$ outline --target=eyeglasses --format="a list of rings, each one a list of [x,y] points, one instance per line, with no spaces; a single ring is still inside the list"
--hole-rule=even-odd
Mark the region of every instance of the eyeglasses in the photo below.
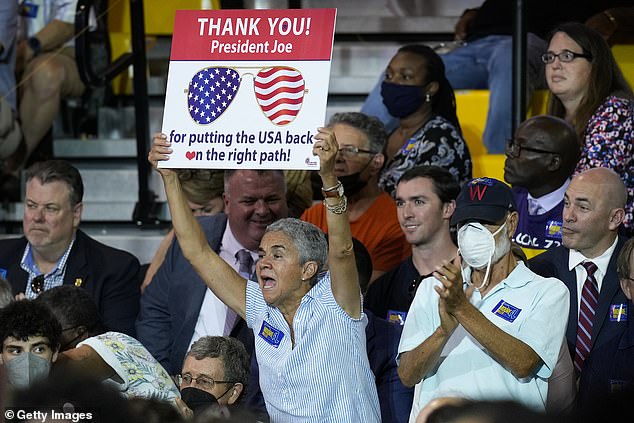
[[[531,152],[547,154],[558,154],[560,153],[541,149],[523,146],[516,142],[515,139],[512,138],[507,140],[506,147],[506,152],[508,156],[512,158],[516,158],[520,156],[522,150],[531,151]]]
[[[216,383],[237,383],[234,381],[228,381],[214,380],[213,378],[203,375],[194,378],[191,374],[187,373],[182,375],[180,374],[176,375],[177,382],[179,387],[191,385],[191,381],[195,381],[197,385],[203,389],[207,389],[209,390],[213,389]]]
[[[44,281],[45,277],[44,274],[40,274],[32,279],[31,284],[31,289],[34,294],[38,295],[44,291]]]
[[[211,67],[200,70],[194,75],[189,83],[187,91],[187,107],[192,120],[201,125],[207,125],[212,123],[223,114],[232,103],[237,95],[244,75],[253,75],[254,92],[257,103],[265,116],[275,125],[282,126],[289,124],[296,118],[302,107],[304,96],[308,91],[305,87],[305,83],[302,73],[296,69],[285,66],[259,68],[241,67]],[[237,70],[252,69],[256,70],[258,74],[247,72],[240,76]]]
[[[560,62],[565,63],[573,62],[572,61],[577,58],[584,58],[588,60],[588,61],[592,61],[593,58],[591,54],[583,53],[577,53],[564,49],[561,53],[557,54],[551,51],[542,54],[541,59],[544,64],[550,64],[554,62],[555,58],[559,58]]]
[[[379,153],[365,149],[361,149],[357,147],[353,146],[343,146],[339,148],[338,152],[345,158],[350,158],[354,157],[358,154],[369,154],[374,155]]]

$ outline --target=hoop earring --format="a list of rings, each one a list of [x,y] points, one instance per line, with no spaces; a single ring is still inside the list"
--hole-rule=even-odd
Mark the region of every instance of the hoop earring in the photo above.
[[[426,93],[425,98],[425,102],[430,103],[432,99],[432,97],[430,93],[428,93],[430,92]]]

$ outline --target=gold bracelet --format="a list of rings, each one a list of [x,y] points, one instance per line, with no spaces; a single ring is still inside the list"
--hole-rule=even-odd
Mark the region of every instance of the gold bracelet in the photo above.
[[[326,199],[323,200],[323,204],[327,211],[329,211],[335,214],[342,214],[346,212],[347,210],[347,199],[345,195],[344,195],[340,197],[340,201],[337,204],[331,205],[327,203]]]
[[[338,179],[337,182],[333,187],[327,188],[322,187],[322,191],[325,192],[331,192],[339,189],[339,188],[342,184]]]
[[[610,21],[613,25],[615,28],[619,26],[618,25],[616,18],[607,10],[604,10],[603,13]]]

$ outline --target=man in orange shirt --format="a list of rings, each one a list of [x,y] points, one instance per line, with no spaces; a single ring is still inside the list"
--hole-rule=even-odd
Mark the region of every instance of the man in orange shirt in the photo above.
[[[378,177],[386,158],[382,153],[388,136],[379,120],[360,113],[353,112],[334,114],[327,126],[335,132],[339,145],[335,168],[335,173],[341,183],[334,187],[327,187],[323,191],[324,196],[335,195],[340,188],[344,190],[348,200],[348,215],[353,236],[363,243],[371,255],[373,266],[372,281],[398,264],[411,254],[411,248],[406,240],[398,222],[395,204],[391,197],[378,187]],[[317,204],[305,211],[301,217],[302,220],[312,223],[326,231],[326,218],[324,204]]]

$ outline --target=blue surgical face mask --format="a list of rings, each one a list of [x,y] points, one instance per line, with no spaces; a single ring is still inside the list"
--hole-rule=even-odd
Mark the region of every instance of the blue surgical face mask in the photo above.
[[[404,85],[396,84],[384,81],[381,87],[381,94],[383,98],[383,102],[390,114],[395,117],[399,118],[403,118],[411,115],[419,109],[425,100],[422,86],[414,85]]]
[[[9,360],[5,360],[4,365],[7,371],[8,380],[13,387],[20,388],[26,388],[33,382],[47,377],[49,373],[51,365],[50,361],[30,352],[24,352]]]

